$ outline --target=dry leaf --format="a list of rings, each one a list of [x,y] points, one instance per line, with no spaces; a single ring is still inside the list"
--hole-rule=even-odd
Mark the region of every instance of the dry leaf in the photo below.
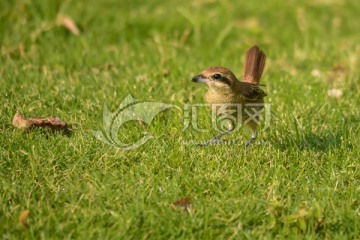
[[[331,71],[336,72],[340,72],[345,73],[347,70],[343,65],[339,64],[336,65],[331,68]]]
[[[52,116],[48,118],[30,118],[28,119],[24,117],[18,113],[16,113],[12,121],[12,125],[18,128],[25,130],[31,130],[31,129],[36,127],[41,128],[49,128],[53,130],[59,131],[63,131],[67,129],[67,123],[54,116]]]
[[[19,220],[21,226],[24,227],[28,226],[27,217],[29,213],[29,210],[23,210],[21,214]]]
[[[32,126],[32,122],[31,122],[27,119],[21,115],[17,113],[16,113],[12,121],[12,125],[18,128],[26,130],[30,129]]]
[[[184,197],[179,199],[173,203],[174,206],[182,208],[184,211],[188,211],[191,206],[192,201],[191,200],[189,197]]]
[[[340,64],[338,64],[334,66],[328,71],[327,77],[327,81],[330,82],[340,82],[344,81],[346,76],[348,72],[348,69],[344,66]]]

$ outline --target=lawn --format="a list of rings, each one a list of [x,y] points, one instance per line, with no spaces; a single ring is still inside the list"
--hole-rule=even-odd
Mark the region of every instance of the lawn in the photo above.
[[[346,0],[260,1],[225,1],[199,0],[186,2],[153,0],[149,1],[127,0],[81,1],[5,0],[0,2],[0,202],[0,236],[4,239],[281,239],[360,239],[360,97],[360,40],[359,1]],[[268,124],[263,124],[256,142],[245,150],[244,144],[251,134],[246,130],[233,133],[225,137],[231,143],[198,148],[195,143],[208,139],[217,133],[211,128],[210,109],[199,108],[199,126],[210,131],[197,131],[187,116],[187,107],[204,103],[205,86],[193,83],[191,78],[209,66],[217,65],[229,67],[237,76],[241,77],[245,51],[256,44],[268,55],[262,79],[268,96],[264,99],[269,107]],[[140,103],[152,102],[174,106],[160,112],[148,123],[136,118],[119,126],[114,138],[126,144],[135,143],[145,136],[153,136],[141,146],[127,150],[118,145],[113,146],[96,139],[95,132],[106,134],[108,130],[103,120],[104,109],[120,114],[116,111],[130,93]],[[12,126],[11,121],[17,111],[27,117],[55,115],[69,124],[69,133],[36,130],[25,132]],[[78,26],[79,34],[64,23],[64,18]],[[179,198],[184,204],[174,204]]]

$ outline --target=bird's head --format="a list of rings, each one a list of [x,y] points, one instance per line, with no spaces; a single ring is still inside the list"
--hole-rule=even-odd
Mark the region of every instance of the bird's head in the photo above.
[[[211,67],[205,70],[200,74],[192,78],[193,83],[194,82],[201,83],[205,83],[211,90],[220,91],[228,91],[232,89],[238,80],[234,74],[228,69],[224,67],[220,67],[216,66],[215,67]]]

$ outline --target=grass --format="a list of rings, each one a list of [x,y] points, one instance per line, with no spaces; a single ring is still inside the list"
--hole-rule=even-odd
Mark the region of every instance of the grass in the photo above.
[[[0,123],[0,235],[4,239],[204,239],[270,239],[301,238],[354,239],[360,237],[360,166],[359,111],[360,23],[358,18],[360,3],[348,0],[285,1],[275,0],[263,2],[251,1],[235,4],[230,1],[195,1],[187,3],[180,1],[117,1],[111,0],[91,2],[79,1],[32,1],[20,0],[0,2],[0,40],[1,44],[0,67],[1,88]],[[271,104],[271,127],[262,130],[256,144],[245,151],[242,144],[222,145],[200,148],[183,141],[204,141],[216,132],[201,133],[188,128],[183,132],[184,111],[173,108],[160,113],[148,126],[134,122],[125,124],[119,131],[119,139],[129,143],[137,141],[145,130],[156,137],[135,150],[123,151],[103,143],[93,136],[92,131],[104,129],[102,116],[105,103],[113,112],[129,93],[141,101],[165,102],[183,108],[184,104],[202,103],[206,87],[191,83],[191,77],[212,65],[225,65],[241,77],[244,52],[256,43],[269,55],[262,82],[266,84],[267,102]],[[54,115],[71,124],[71,135],[38,131],[25,133],[11,126],[11,119],[17,111],[28,117]],[[71,17],[81,29],[77,37],[56,22],[60,15]],[[170,204],[186,195],[193,203],[187,212]],[[226,137],[244,143],[250,136],[248,132],[239,132]],[[340,89],[344,94],[339,98],[328,96],[329,89]],[[19,217],[24,210],[30,211],[25,224],[20,224]],[[202,118],[202,125],[211,127],[207,118]],[[202,109],[203,117],[210,111]]]

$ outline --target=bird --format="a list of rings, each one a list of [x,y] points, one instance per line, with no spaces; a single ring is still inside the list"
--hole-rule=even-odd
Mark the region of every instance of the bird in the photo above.
[[[256,44],[246,52],[242,81],[238,80],[234,73],[225,67],[217,66],[213,66],[202,71],[201,74],[197,75],[192,78],[192,82],[207,84],[208,90],[205,95],[205,100],[211,108],[214,114],[218,119],[222,119],[226,130],[218,134],[205,143],[199,144],[201,146],[205,146],[212,144],[222,143],[221,137],[234,131],[238,125],[244,125],[250,128],[252,133],[250,140],[246,142],[245,147],[248,147],[256,139],[258,134],[257,127],[259,123],[259,116],[264,107],[264,97],[268,95],[259,87],[264,85],[260,84],[260,79],[264,69],[266,60],[266,55]]]

